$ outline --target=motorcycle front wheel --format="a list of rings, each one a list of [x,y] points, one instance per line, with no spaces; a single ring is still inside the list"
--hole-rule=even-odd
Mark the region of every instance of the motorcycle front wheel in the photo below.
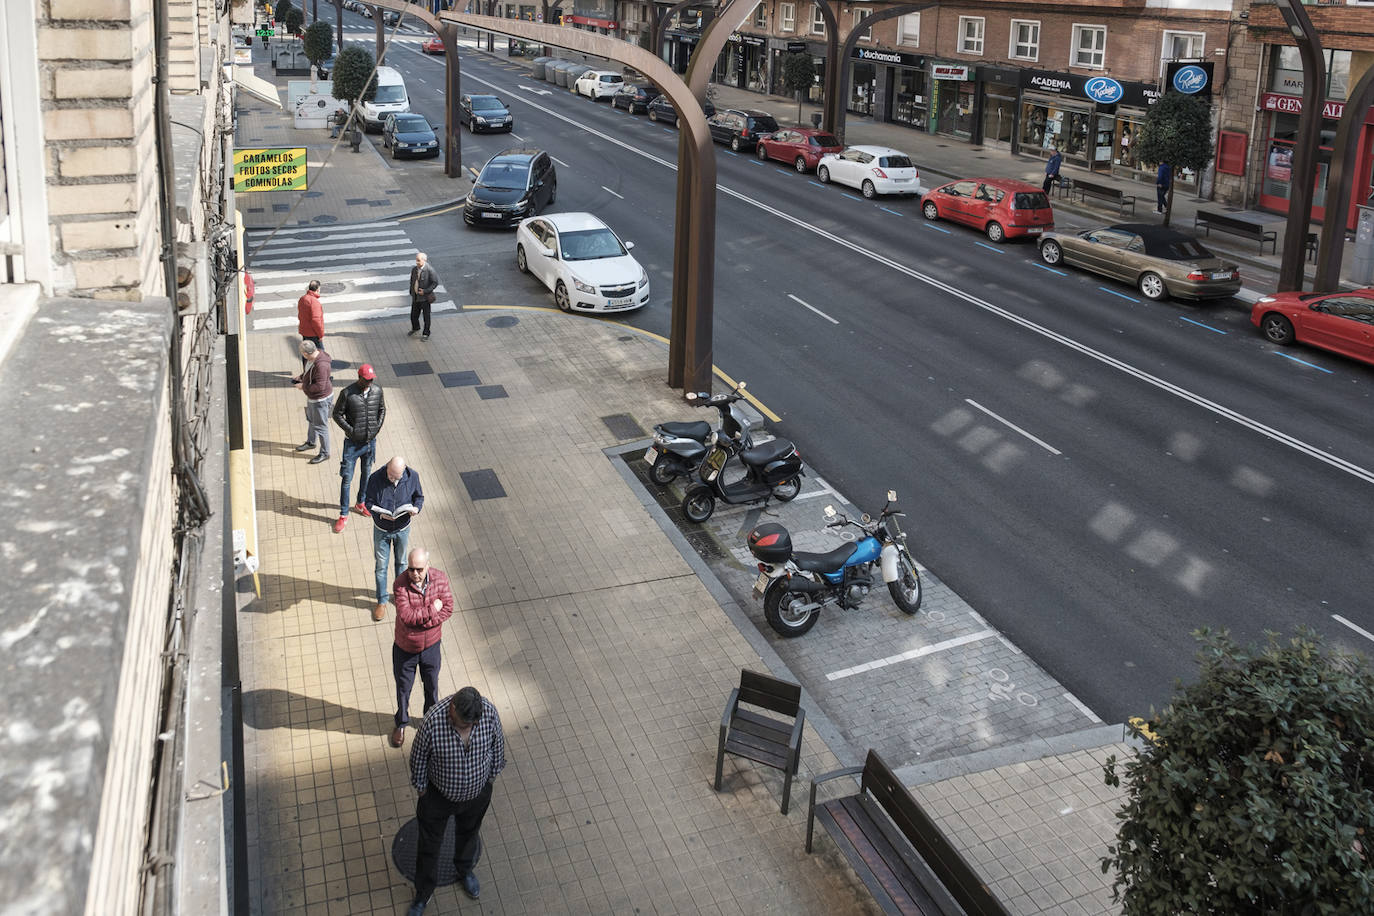
[[[696,486],[687,492],[681,505],[684,515],[691,521],[698,524],[703,523],[709,519],[714,511],[716,499],[711,490],[704,486]]]
[[[663,486],[671,482],[678,474],[675,462],[660,454],[654,464],[650,466],[649,476],[654,483]]]
[[[922,586],[916,566],[904,550],[898,550],[898,579],[887,584],[894,603],[906,614],[913,615],[918,612],[922,599]]]
[[[805,607],[813,602],[807,593],[787,590],[784,579],[779,579],[771,583],[764,596],[764,605],[765,617],[771,628],[781,636],[789,638],[801,636],[813,627],[819,617],[819,609],[813,608],[809,610]]]
[[[784,502],[788,502],[795,498],[800,492],[801,487],[800,476],[789,479],[771,489],[774,498]]]

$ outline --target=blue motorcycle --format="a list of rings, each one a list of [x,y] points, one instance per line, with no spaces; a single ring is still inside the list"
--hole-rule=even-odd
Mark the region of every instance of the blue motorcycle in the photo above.
[[[827,527],[854,526],[864,536],[826,553],[794,552],[788,530],[780,524],[769,523],[756,527],[748,536],[749,551],[757,559],[760,572],[753,589],[754,598],[762,598],[767,622],[779,634],[787,638],[803,635],[813,627],[822,608],[832,605],[854,610],[879,582],[885,583],[894,602],[905,614],[917,614],[922,600],[922,586],[917,567],[906,544],[906,536],[896,520],[905,514],[895,508],[896,492],[889,489],[884,508],[876,520],[866,513],[856,522],[826,506]]]

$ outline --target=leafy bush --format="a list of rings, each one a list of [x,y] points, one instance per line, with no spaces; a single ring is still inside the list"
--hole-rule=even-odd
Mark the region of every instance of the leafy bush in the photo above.
[[[316,66],[329,57],[333,50],[333,30],[329,23],[322,21],[315,21],[305,31],[303,50],[308,60]]]
[[[1265,649],[1238,649],[1225,633],[1195,633],[1201,644],[1199,681],[1180,690],[1172,704],[1148,723],[1154,742],[1135,754],[1118,777],[1114,756],[1105,767],[1106,783],[1127,788],[1116,842],[1102,861],[1103,873],[1115,868],[1114,894],[1128,914],[1337,914],[1374,912],[1374,872],[1367,844],[1374,821],[1374,674],[1362,657],[1324,650],[1317,635],[1303,630],[1285,645],[1271,632]]]
[[[1211,163],[1213,151],[1210,103],[1205,99],[1170,90],[1149,108],[1134,141],[1136,153],[1141,161],[1154,164],[1166,162],[1173,167],[1175,176],[1180,167],[1199,173]],[[1169,208],[1171,214],[1173,188],[1172,183],[1169,190]]]
[[[802,102],[804,95],[814,83],[816,73],[813,59],[809,53],[794,52],[785,55],[782,59],[782,84],[787,91],[798,93],[798,124],[802,119]]]

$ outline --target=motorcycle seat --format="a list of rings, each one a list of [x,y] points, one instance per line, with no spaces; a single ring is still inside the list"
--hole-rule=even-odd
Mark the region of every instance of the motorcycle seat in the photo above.
[[[795,450],[794,444],[789,440],[781,438],[776,438],[742,452],[741,459],[745,464],[761,467],[779,459]]]
[[[660,424],[657,428],[667,435],[704,442],[711,432],[711,425],[705,421],[695,421],[693,422],[667,422]]]
[[[839,570],[856,549],[857,544],[850,543],[841,546],[827,553],[793,552],[791,559],[799,569],[819,573],[831,573]]]

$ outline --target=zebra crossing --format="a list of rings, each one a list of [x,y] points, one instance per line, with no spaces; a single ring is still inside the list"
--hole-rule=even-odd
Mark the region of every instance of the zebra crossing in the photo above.
[[[417,248],[402,227],[394,220],[363,225],[294,227],[281,229],[273,236],[269,230],[246,231],[244,241],[247,265],[256,283],[252,325],[256,330],[297,327],[296,303],[311,279],[320,279],[326,328],[345,322],[409,316],[411,298],[407,287]],[[441,282],[431,309],[435,314],[459,309]]]

